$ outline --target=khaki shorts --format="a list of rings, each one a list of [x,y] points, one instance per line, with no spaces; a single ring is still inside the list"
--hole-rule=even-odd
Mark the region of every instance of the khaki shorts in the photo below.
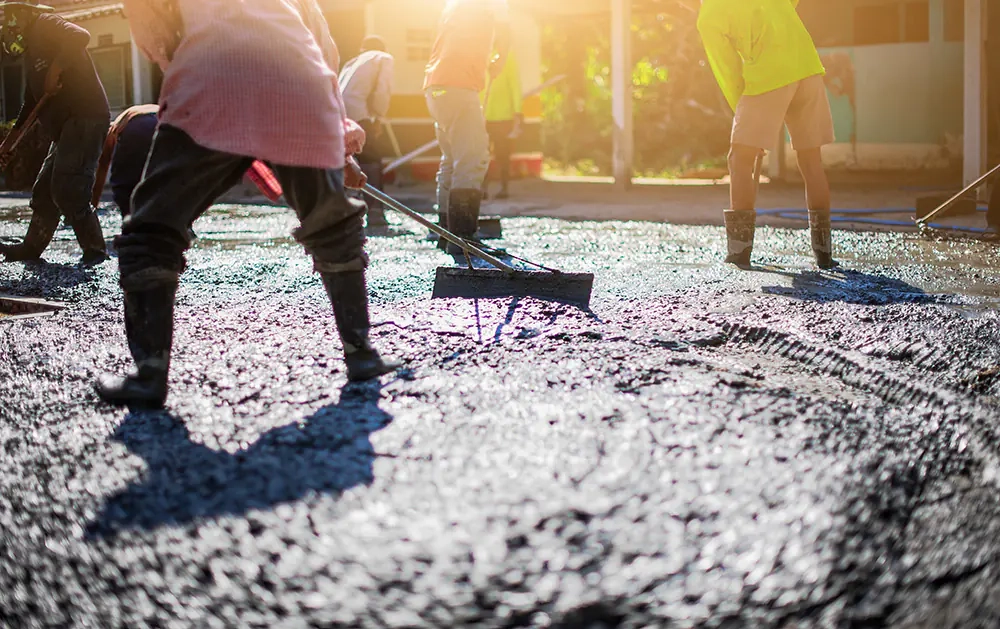
[[[734,119],[731,143],[762,149],[775,148],[784,123],[787,125],[794,150],[816,149],[835,141],[833,119],[822,74],[816,75],[787,86],[760,95],[744,96],[739,101]]]

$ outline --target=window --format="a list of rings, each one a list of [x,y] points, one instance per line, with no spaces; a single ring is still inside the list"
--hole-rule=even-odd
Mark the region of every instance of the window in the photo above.
[[[425,62],[429,60],[431,55],[434,37],[432,31],[428,29],[407,29],[406,33],[407,53],[407,60],[411,62]]]
[[[838,47],[849,46],[853,44],[853,28],[850,9],[836,2],[809,0],[803,0],[799,6],[799,14],[804,24],[818,47]]]
[[[901,43],[921,43],[929,41],[930,15],[929,1],[916,1],[862,4],[854,7],[854,45],[871,45]]]
[[[930,38],[930,22],[929,18],[930,14],[929,2],[925,1],[921,2],[907,2],[904,6],[903,41],[907,43],[920,43],[929,42]]]
[[[802,0],[799,6],[799,14],[818,47],[837,47],[905,43],[921,43],[930,41],[930,5],[928,0],[854,0],[850,2],[832,2],[828,0]]]
[[[121,45],[108,47],[91,49],[90,53],[108,98],[111,110],[119,111],[123,110],[131,104],[131,84],[130,49],[128,45]]]
[[[879,5],[857,6],[854,10],[854,45],[873,45],[901,42],[902,8],[900,4],[889,4],[887,5]]]
[[[964,0],[945,0],[944,7],[944,39],[948,42],[959,42],[964,41],[964,13],[965,11]]]

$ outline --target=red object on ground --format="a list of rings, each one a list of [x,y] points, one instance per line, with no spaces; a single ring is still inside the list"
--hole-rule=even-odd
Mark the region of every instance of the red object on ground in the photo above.
[[[274,174],[268,166],[259,160],[255,160],[250,168],[247,172],[247,175],[266,197],[273,202],[277,202],[283,193],[283,190],[279,182]]]

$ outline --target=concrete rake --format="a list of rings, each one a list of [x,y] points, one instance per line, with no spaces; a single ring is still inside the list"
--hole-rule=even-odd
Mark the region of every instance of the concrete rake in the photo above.
[[[363,189],[366,194],[419,223],[449,242],[462,248],[469,264],[468,268],[458,267],[441,267],[437,268],[432,298],[458,297],[470,298],[532,297],[575,304],[588,308],[595,275],[588,273],[566,273],[464,239],[443,228],[367,183]],[[517,269],[499,259],[496,255],[503,255],[541,269],[537,271]],[[473,268],[470,257],[478,257],[492,265],[493,269]]]

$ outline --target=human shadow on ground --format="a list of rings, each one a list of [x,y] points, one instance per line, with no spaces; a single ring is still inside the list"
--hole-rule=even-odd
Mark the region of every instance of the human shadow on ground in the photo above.
[[[925,304],[942,302],[942,298],[927,293],[921,289],[898,279],[851,270],[839,269],[828,271],[810,271],[794,272],[776,268],[754,266],[751,271],[773,274],[793,279],[791,286],[765,286],[761,289],[766,294],[782,296],[800,300],[822,303],[838,302],[861,305],[884,305],[898,303]]]
[[[379,407],[381,385],[371,384],[345,386],[337,403],[322,408],[306,418],[268,431],[250,446],[233,452],[213,449],[195,441],[181,420],[167,412],[133,412],[128,415],[113,437],[126,445],[130,452],[142,458],[148,467],[139,479],[108,499],[102,511],[89,526],[86,534],[91,538],[112,537],[124,530],[147,530],[227,515],[241,515],[253,509],[267,509],[317,493],[340,494],[355,487],[373,482],[375,454],[370,435],[388,426],[394,418]]]
[[[79,262],[67,263],[52,263],[41,259],[23,262],[24,267],[19,277],[8,281],[0,281],[0,292],[15,293],[22,296],[50,298],[60,295],[65,291],[87,283],[93,280],[95,266],[85,265]],[[0,266],[7,265],[22,264],[19,262],[5,262],[0,255]],[[112,259],[102,264],[116,264]]]

